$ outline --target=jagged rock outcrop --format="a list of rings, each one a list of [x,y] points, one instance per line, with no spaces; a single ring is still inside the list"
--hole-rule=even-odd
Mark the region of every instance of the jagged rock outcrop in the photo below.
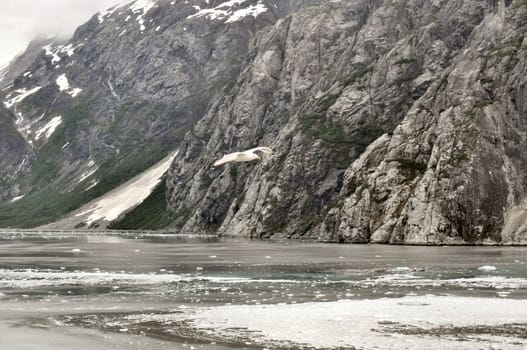
[[[41,53],[43,48],[44,47],[53,43],[58,44],[62,43],[60,38],[51,37],[47,38],[38,38],[31,41],[23,52],[17,56],[2,69],[0,69],[0,88],[4,89],[10,85],[20,76],[27,72],[27,70]]]
[[[31,149],[23,137],[18,131],[14,122],[14,118],[10,112],[0,105],[0,153],[3,157],[0,157],[0,201],[6,198],[12,199],[21,195],[20,189],[16,186],[12,186],[8,185],[12,180],[21,174],[26,170],[26,166],[30,161],[33,156]]]
[[[402,243],[518,243],[527,240],[524,221],[513,222],[512,213],[520,208],[526,196],[527,178],[524,173],[527,165],[525,134],[526,112],[524,101],[527,96],[525,88],[526,57],[524,43],[527,14],[524,7],[507,8],[505,2],[498,2],[496,6],[473,31],[464,47],[443,74],[414,105],[392,135],[381,138],[347,171],[340,195],[344,198],[342,208],[334,209],[321,228],[321,233],[344,240]]]
[[[526,5],[520,1],[469,1],[453,0],[363,1],[328,2],[319,7],[309,7],[261,30],[253,42],[250,54],[232,91],[214,101],[207,114],[187,136],[169,174],[168,201],[177,226],[187,233],[216,232],[231,236],[308,238],[327,241],[425,244],[494,243],[513,244],[526,242],[524,206],[526,197],[525,88],[525,53]],[[265,145],[275,149],[275,154],[259,163],[229,165],[219,169],[211,169],[211,164],[224,153],[256,146]]]

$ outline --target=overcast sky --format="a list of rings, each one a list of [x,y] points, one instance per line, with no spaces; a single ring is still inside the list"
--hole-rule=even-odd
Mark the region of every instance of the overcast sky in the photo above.
[[[17,54],[25,49],[28,43],[37,36],[46,36],[54,34],[65,36],[71,35],[76,27],[88,20],[91,16],[100,10],[104,10],[116,4],[129,2],[132,0],[0,0],[0,67],[6,63]]]

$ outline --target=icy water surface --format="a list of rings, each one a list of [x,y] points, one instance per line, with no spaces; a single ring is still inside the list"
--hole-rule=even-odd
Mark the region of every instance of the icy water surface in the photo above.
[[[301,348],[370,349],[527,349],[527,247],[417,247],[370,245],[344,245],[289,242],[278,243],[153,234],[18,233],[2,232],[0,236],[0,349],[297,349]]]

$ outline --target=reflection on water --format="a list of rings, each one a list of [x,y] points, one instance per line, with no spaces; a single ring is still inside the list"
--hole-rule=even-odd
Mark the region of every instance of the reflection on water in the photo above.
[[[0,348],[25,348],[20,339],[12,336],[16,330],[44,339],[42,332],[62,338],[65,344],[76,339],[86,348],[132,346],[165,349],[175,346],[214,349],[255,346],[268,347],[337,347],[372,346],[390,348],[389,342],[379,341],[370,329],[378,327],[377,333],[391,329],[391,336],[403,334],[418,346],[430,345],[414,340],[427,338],[447,349],[449,343],[429,330],[425,332],[414,324],[404,332],[376,320],[361,338],[370,337],[370,342],[355,342],[349,333],[333,334],[334,343],[321,341],[322,335],[305,343],[293,335],[281,335],[263,322],[294,304],[288,312],[315,315],[318,306],[347,305],[353,313],[366,306],[381,313],[408,298],[432,298],[429,304],[438,303],[440,309],[451,302],[481,298],[498,301],[494,315],[527,299],[527,248],[513,247],[420,247],[369,245],[346,245],[286,242],[268,242],[140,233],[111,234],[37,233],[5,233],[0,233],[0,311],[0,333],[10,332],[11,337],[0,337]],[[527,306],[524,313],[500,315],[511,322],[487,320],[510,338],[497,340],[487,323],[471,325],[477,335],[469,339],[448,340],[456,347],[461,340],[468,349],[473,342],[475,348],[500,343],[503,348],[521,348],[525,339],[520,336],[527,319]],[[326,333],[339,329],[332,323],[347,316],[326,314],[315,319]],[[260,321],[238,319],[245,309],[255,313],[266,309]],[[229,315],[226,326],[214,319],[218,315]],[[444,319],[452,326],[458,321],[454,313]],[[63,349],[56,344],[44,342],[42,348]],[[458,333],[471,333],[461,327]],[[197,321],[206,314],[207,321]],[[473,310],[474,317],[483,317]],[[222,331],[233,327],[236,331]]]

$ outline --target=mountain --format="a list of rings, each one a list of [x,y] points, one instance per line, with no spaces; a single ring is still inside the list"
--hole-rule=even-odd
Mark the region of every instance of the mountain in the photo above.
[[[170,170],[167,184],[169,208],[184,233],[215,232],[230,236],[297,238],[342,242],[375,242],[405,244],[518,244],[527,242],[525,219],[527,152],[525,114],[525,39],[527,7],[524,1],[427,1],[423,0],[393,1],[334,1],[302,10],[260,31],[250,50],[249,58],[230,93],[215,100],[207,114],[186,137]],[[276,153],[256,164],[232,165],[211,171],[211,164],[224,153],[250,148],[256,145],[270,146]]]
[[[139,0],[98,14],[77,29],[71,40],[48,43],[37,50],[37,41],[7,70],[23,72],[4,89],[3,105],[15,115],[18,132],[26,141],[34,156],[26,173],[2,185],[1,192],[12,193],[15,187],[24,196],[21,200],[1,206],[0,226],[14,226],[33,227],[53,221],[112,189],[155,164],[177,148],[184,135],[204,115],[209,99],[229,89],[236,78],[255,32],[313,1],[303,0],[277,1],[165,1]],[[32,62],[24,68],[23,62]]]
[[[400,244],[526,244],[527,151],[525,48],[527,4],[524,0],[315,0],[223,0],[140,0],[101,12],[77,29],[71,41],[47,43],[33,61],[3,90],[5,114],[15,128],[14,139],[24,140],[11,164],[12,170],[26,158],[23,168],[1,184],[0,226],[36,226],[75,216],[85,203],[100,203],[110,191],[141,174],[178,149],[165,180],[137,209],[122,216],[110,227],[133,228],[137,215],[161,217],[164,227],[187,233],[212,233],[240,237],[308,239],[337,242],[374,242]],[[274,155],[263,154],[261,162],[230,164],[212,169],[212,164],[225,154],[258,146],[272,147]],[[98,226],[81,218],[74,225]],[[156,205],[166,188],[166,203]]]

